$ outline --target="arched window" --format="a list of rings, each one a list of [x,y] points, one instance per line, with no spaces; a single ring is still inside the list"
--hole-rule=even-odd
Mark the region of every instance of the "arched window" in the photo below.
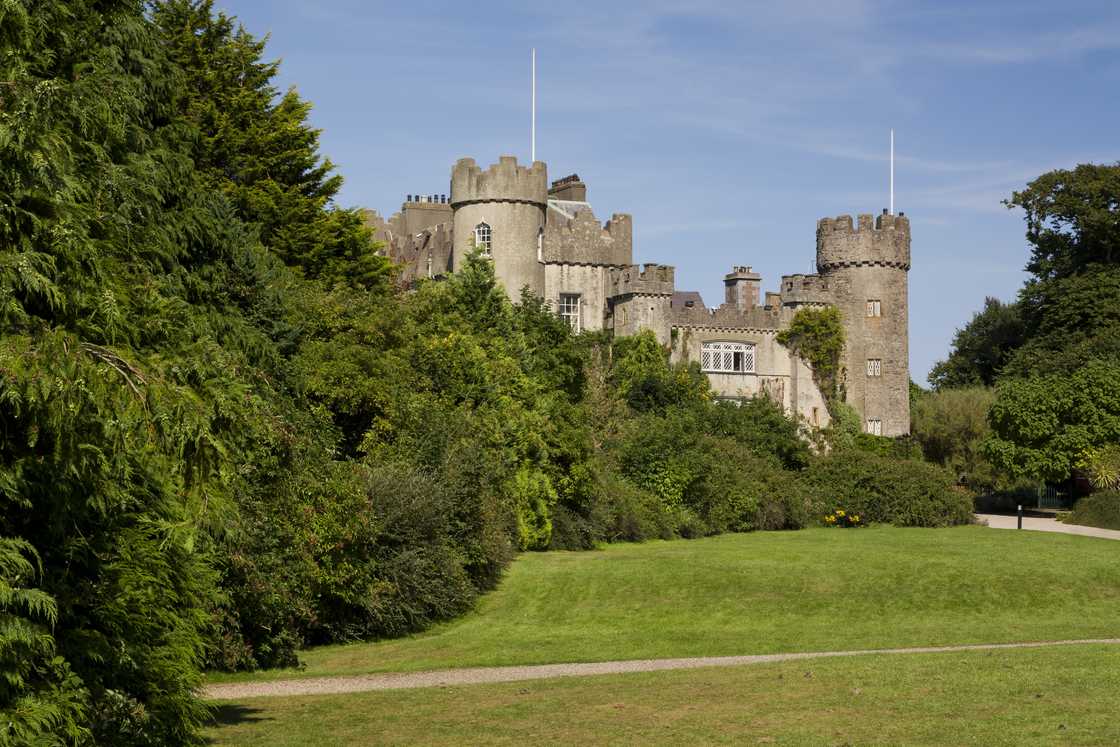
[[[491,229],[490,225],[485,222],[480,222],[474,229],[475,244],[476,248],[480,249],[483,256],[490,256],[492,237]]]

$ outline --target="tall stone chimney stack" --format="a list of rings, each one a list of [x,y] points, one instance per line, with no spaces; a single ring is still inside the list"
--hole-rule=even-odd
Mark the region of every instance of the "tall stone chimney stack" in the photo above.
[[[725,304],[730,307],[734,307],[740,310],[747,310],[759,305],[761,277],[758,273],[752,271],[751,266],[737,266],[724,277],[725,289]]]

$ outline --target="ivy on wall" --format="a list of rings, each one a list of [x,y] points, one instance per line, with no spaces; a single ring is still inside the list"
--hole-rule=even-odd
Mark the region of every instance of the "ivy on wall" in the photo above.
[[[831,413],[836,402],[840,401],[843,375],[841,360],[845,340],[840,311],[834,307],[804,308],[797,312],[788,328],[777,334],[777,341],[791,350],[808,363],[812,371],[814,380],[824,397]]]

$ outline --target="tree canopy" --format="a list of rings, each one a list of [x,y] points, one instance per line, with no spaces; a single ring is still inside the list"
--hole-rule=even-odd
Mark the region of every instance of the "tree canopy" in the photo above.
[[[1071,170],[1061,169],[1050,171],[1029,183],[1025,189],[1014,193],[1005,203],[1010,208],[1022,208],[1027,228],[1026,237],[1032,251],[1026,270],[1040,280],[1056,279],[1078,274],[1097,264],[1110,265],[1120,262],[1120,163],[1110,165],[1081,164]]]
[[[967,325],[956,332],[948,358],[935,364],[929,375],[929,382],[936,390],[977,385],[992,386],[1016,349],[1022,345],[1024,336],[1023,322],[1019,304],[1002,302],[994,297],[987,297],[982,310],[975,313]]]

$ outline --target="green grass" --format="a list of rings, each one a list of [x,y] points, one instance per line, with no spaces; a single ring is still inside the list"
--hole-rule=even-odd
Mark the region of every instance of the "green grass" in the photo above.
[[[1085,638],[1120,637],[1120,542],[1048,533],[995,531],[976,526],[933,530],[877,527],[859,530],[814,529],[797,532],[728,535],[701,540],[612,545],[598,552],[524,554],[514,563],[499,589],[483,598],[476,611],[454,622],[409,639],[317,648],[304,652],[305,669],[210,677],[210,681],[224,681],[520,664]]]
[[[444,745],[471,744],[840,744],[933,745],[1120,744],[1120,647],[1072,646],[1062,648],[827,659],[732,668],[678,671],[334,696],[260,699],[218,709],[219,724],[207,731],[214,744],[275,746],[405,744]]]

